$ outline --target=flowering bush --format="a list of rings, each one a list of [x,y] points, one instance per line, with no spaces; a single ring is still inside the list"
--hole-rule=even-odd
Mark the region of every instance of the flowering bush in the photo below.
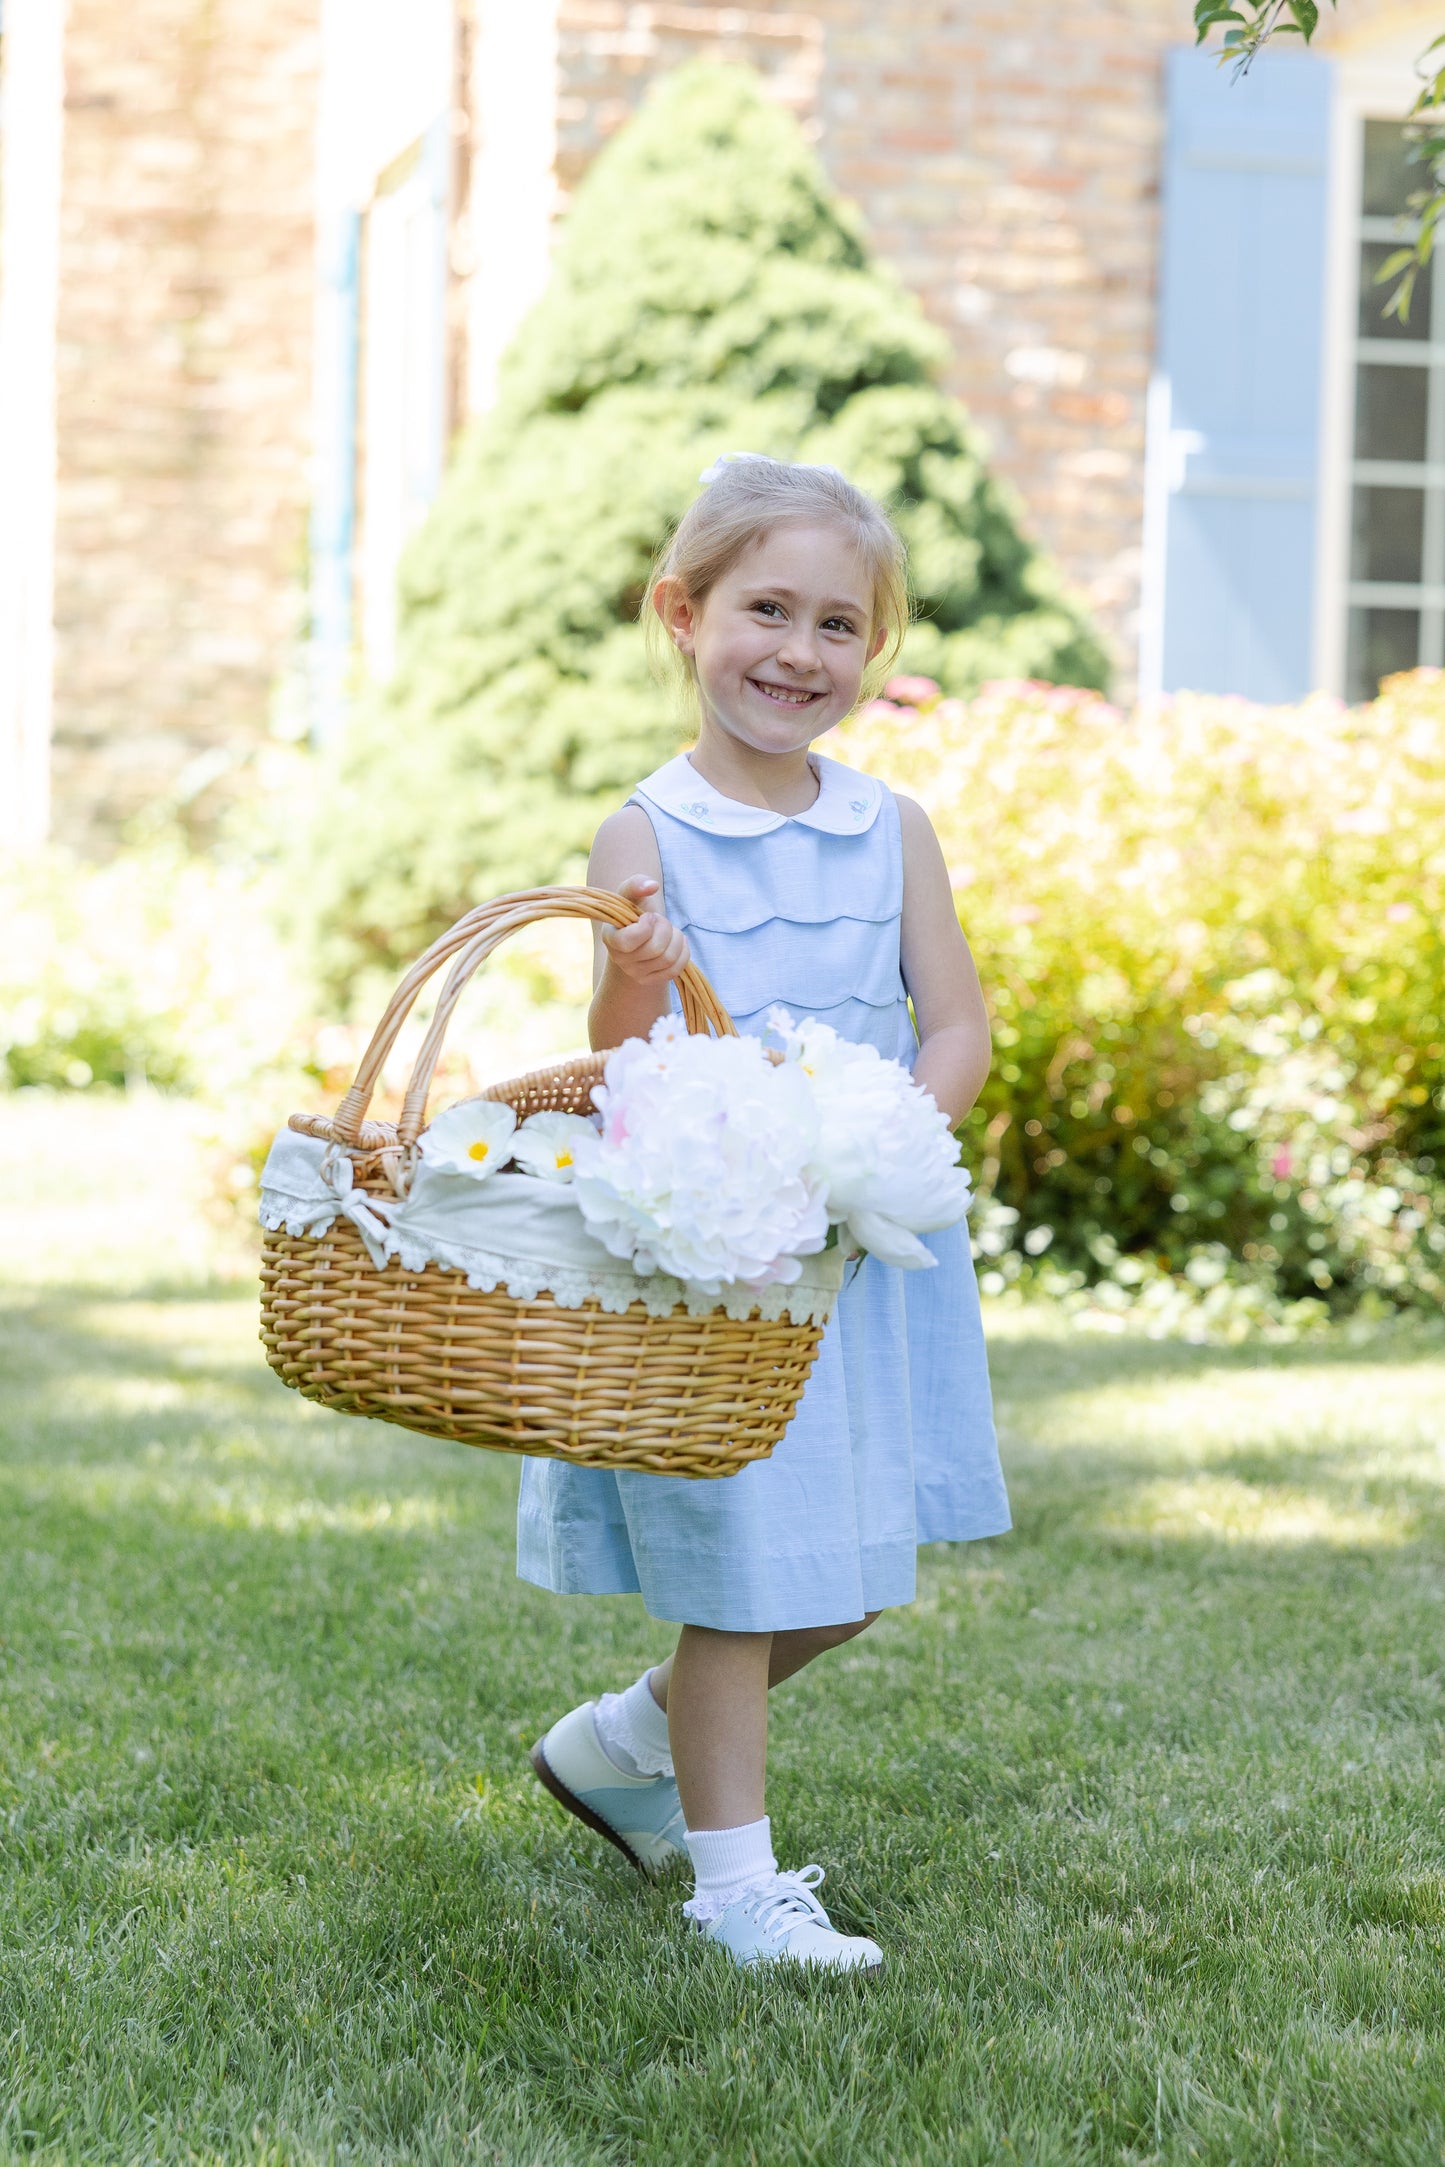
[[[73,1087],[134,1082],[192,1089],[208,1085],[223,1096],[259,1061],[272,1061],[304,1014],[304,991],[271,916],[272,888],[251,867],[191,856],[177,845],[161,844],[124,853],[105,866],[87,866],[60,849],[0,859],[0,915],[6,930],[0,949],[0,1068],[7,1084]]]
[[[993,1011],[996,1065],[971,1124],[987,1208],[973,1224],[985,1285],[1109,1283],[1127,1295],[1164,1275],[1183,1288],[1242,1278],[1278,1304],[1441,1303],[1445,1281],[1445,676],[1425,670],[1387,681],[1377,702],[1352,711],[1323,698],[1283,710],[1188,696],[1128,718],[1091,693],[1019,683],[993,685],[969,703],[940,698],[926,681],[898,682],[838,734],[838,755],[919,798],[935,820]]]
[[[1037,1285],[1102,1307],[1124,1301],[1166,1320],[1187,1302],[1219,1323],[1375,1304],[1438,1306],[1445,1297],[1445,679],[1427,670],[1389,681],[1379,701],[1351,712],[1322,699],[1290,711],[1188,697],[1131,719],[1087,691],[997,683],[969,702],[941,699],[916,676],[846,725],[830,748],[922,800],[935,820],[994,1012],[996,1066],[966,1134],[981,1193],[971,1229],[986,1291]],[[356,1004],[369,1026],[315,1022],[332,1009],[295,974],[297,945],[274,932],[277,877],[264,867],[154,846],[87,868],[55,852],[0,864],[0,1057],[11,1084],[108,1085],[130,1077],[204,1092],[215,1106],[217,1191],[248,1186],[272,1130],[295,1107],[331,1108],[349,1081],[389,983],[376,982]],[[577,927],[532,929],[493,958],[451,1038],[438,1093],[446,1099],[559,1056],[580,1042],[590,983],[588,943]],[[407,1022],[375,1111],[394,1114],[426,1013]]]

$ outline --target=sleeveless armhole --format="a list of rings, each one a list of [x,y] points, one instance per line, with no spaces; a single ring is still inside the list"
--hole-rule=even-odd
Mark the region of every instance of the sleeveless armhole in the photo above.
[[[655,821],[652,818],[646,803],[642,798],[635,794],[628,799],[620,810],[636,809],[643,817],[651,834],[658,865],[658,872],[664,916],[666,912],[667,887],[666,867]]]

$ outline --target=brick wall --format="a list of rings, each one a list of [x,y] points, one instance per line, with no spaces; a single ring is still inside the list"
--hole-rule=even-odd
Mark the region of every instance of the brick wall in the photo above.
[[[1021,495],[1026,524],[1055,557],[1112,638],[1126,680],[1132,666],[1138,591],[1146,386],[1152,349],[1162,50],[1189,33],[1184,0],[1081,0],[1061,15],[1053,0],[831,0],[812,9],[629,5],[624,0],[559,0],[559,180],[570,187],[598,143],[626,117],[654,75],[699,52],[753,63],[806,121],[835,184],[863,209],[876,248],[918,296],[953,344],[951,383],[990,437],[996,466]]]
[[[1153,345],[1163,48],[1186,31],[1186,9],[1172,0],[1079,0],[1062,13],[1042,0],[907,3],[917,34],[906,45],[889,35],[888,11],[851,1],[831,40],[825,94],[823,148],[840,186],[861,203],[878,246],[952,340],[952,384],[990,438],[996,465],[1022,496],[1027,523],[1095,612],[1128,678],[1136,644],[1146,395]]]
[[[816,138],[820,128],[819,104],[829,10],[801,10],[782,6],[636,5],[624,0],[557,0],[558,101],[557,168],[562,204],[599,146],[630,114],[653,78],[697,57],[751,65],[763,75],[775,95],[797,112],[809,134]]]
[[[83,846],[158,799],[193,793],[201,810],[224,788],[227,769],[259,735],[297,627],[308,495],[317,0],[87,0],[69,0],[57,370],[58,489],[54,778],[57,832]]]

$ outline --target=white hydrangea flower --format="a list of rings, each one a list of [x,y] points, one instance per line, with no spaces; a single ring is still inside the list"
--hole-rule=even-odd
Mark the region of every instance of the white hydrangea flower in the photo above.
[[[519,1167],[546,1180],[565,1183],[574,1180],[577,1142],[580,1136],[594,1137],[596,1133],[595,1123],[585,1117],[561,1112],[542,1112],[526,1117],[513,1142],[513,1157]]]
[[[832,1028],[811,1018],[799,1023],[779,1007],[769,1017],[769,1030],[781,1043],[787,1068],[795,1066],[809,1079],[819,1116],[819,1141],[812,1169],[824,1189],[830,1221],[843,1227],[857,1244],[886,1262],[908,1268],[928,1268],[938,1261],[918,1236],[954,1224],[967,1213],[971,1199],[968,1173],[958,1165],[958,1145],[945,1115],[899,1063],[884,1059],[875,1048],[841,1039]]]
[[[513,1138],[517,1127],[515,1111],[505,1103],[476,1099],[449,1108],[433,1121],[420,1140],[421,1156],[428,1168],[482,1179],[506,1166],[513,1156]]]
[[[693,1036],[674,1015],[662,1018],[647,1041],[630,1039],[608,1057],[604,1084],[593,1094],[603,1119],[600,1135],[577,1139],[575,1193],[590,1229],[614,1255],[628,1259],[642,1275],[662,1270],[712,1294],[731,1283],[754,1287],[797,1279],[800,1258],[825,1246],[828,1222],[821,1185],[808,1171],[818,1140],[818,1116],[802,1070],[772,1063],[757,1039]]]

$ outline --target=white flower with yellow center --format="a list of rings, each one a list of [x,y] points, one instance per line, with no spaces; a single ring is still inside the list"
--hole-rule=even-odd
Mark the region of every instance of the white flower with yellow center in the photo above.
[[[438,1115],[421,1138],[421,1157],[429,1169],[483,1179],[507,1165],[513,1156],[516,1114],[508,1104],[476,1099],[455,1106]]]
[[[554,1182],[569,1182],[575,1177],[577,1144],[582,1137],[596,1138],[596,1123],[581,1116],[559,1112],[543,1112],[527,1117],[513,1141],[513,1153],[516,1164],[525,1171]]]

